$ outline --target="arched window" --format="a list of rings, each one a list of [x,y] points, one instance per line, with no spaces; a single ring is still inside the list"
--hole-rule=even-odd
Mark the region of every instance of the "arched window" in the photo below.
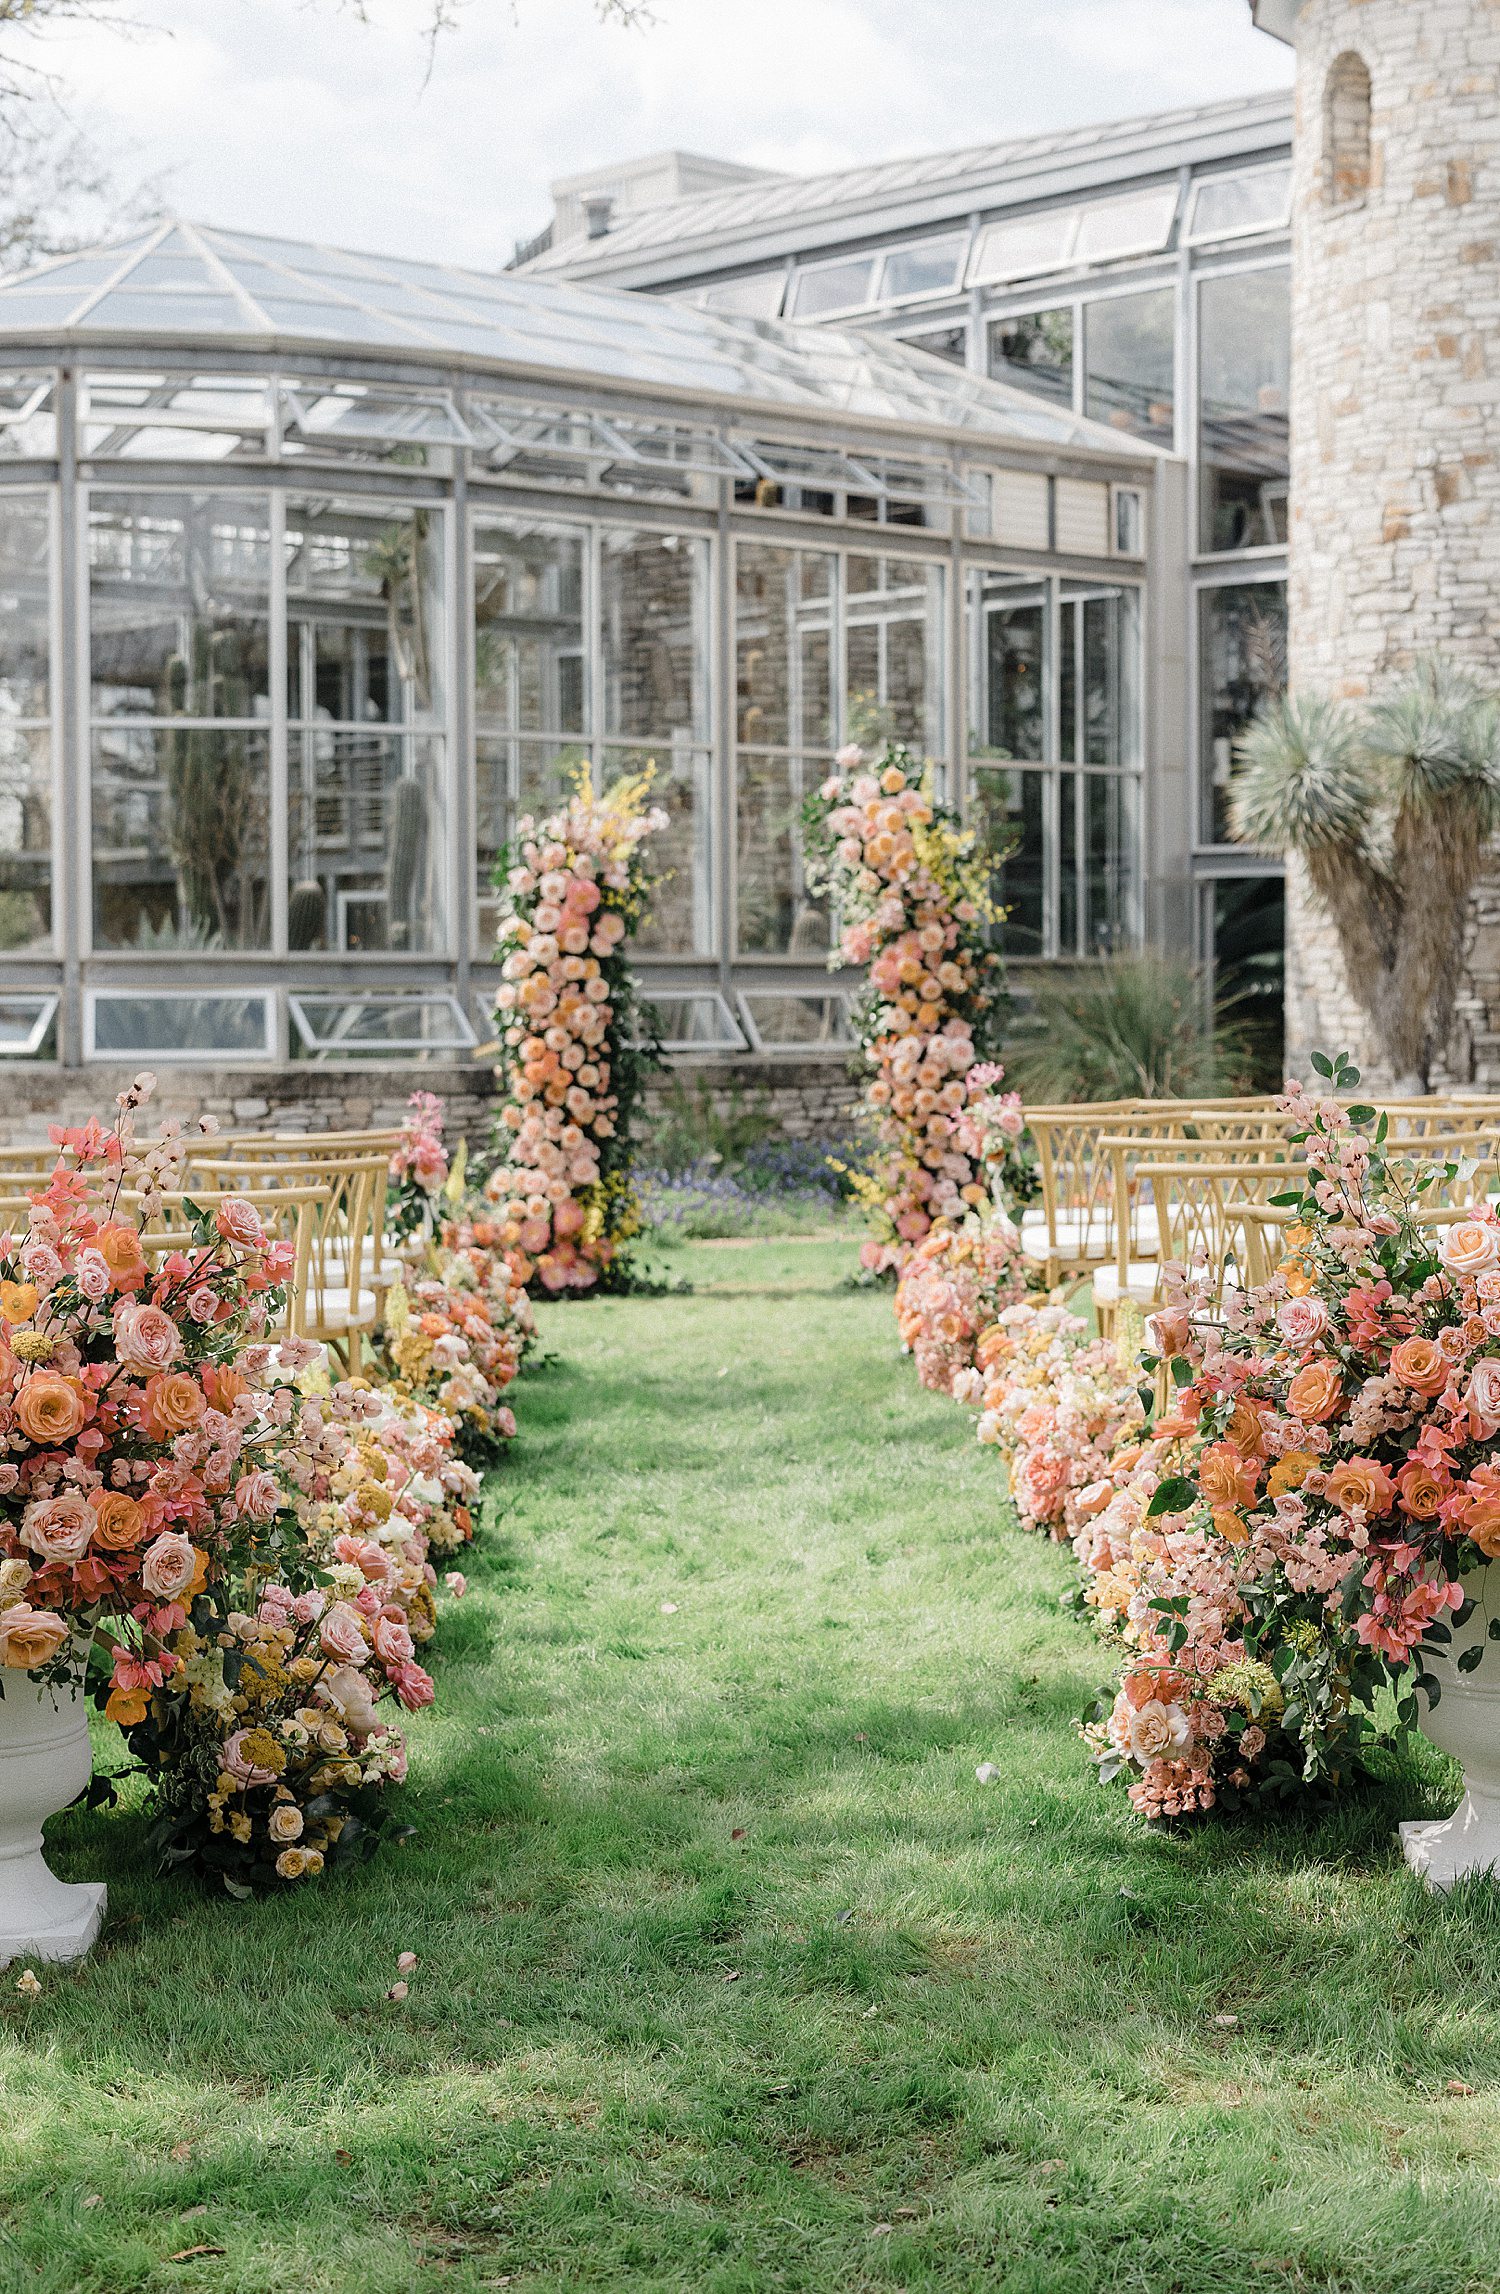
[[[1324,193],[1331,206],[1355,204],[1365,197],[1371,180],[1371,83],[1368,68],[1356,51],[1344,51],[1333,62],[1326,81],[1324,99]]]

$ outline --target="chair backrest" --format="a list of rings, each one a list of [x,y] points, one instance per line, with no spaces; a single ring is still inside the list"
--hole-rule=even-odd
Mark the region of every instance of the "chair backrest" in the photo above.
[[[1191,1268],[1200,1256],[1206,1261],[1215,1301],[1221,1298],[1226,1283],[1249,1284],[1256,1252],[1247,1228],[1246,1213],[1265,1203],[1271,1194],[1283,1191],[1292,1173],[1284,1162],[1185,1159],[1139,1163],[1135,1173],[1136,1183],[1154,1211],[1162,1263],[1173,1261]]]
[[[208,1188],[196,1184],[162,1196],[159,1210],[141,1224],[141,1246],[147,1260],[158,1260],[173,1251],[194,1249],[198,1239],[188,1220],[188,1207],[211,1213],[227,1200],[250,1202],[270,1237],[293,1243],[293,1267],[287,1278],[287,1299],[279,1322],[271,1327],[288,1335],[305,1332],[314,1240],[329,1198],[329,1189],[317,1183],[271,1189]],[[138,1217],[141,1198],[123,1194],[121,1204]]]
[[[347,1294],[356,1303],[381,1252],[388,1158],[380,1154],[266,1162],[194,1153],[193,1171],[227,1194],[244,1194],[256,1201],[307,1192],[316,1197],[305,1278],[303,1327],[315,1337],[331,1326],[324,1306],[331,1293]]]

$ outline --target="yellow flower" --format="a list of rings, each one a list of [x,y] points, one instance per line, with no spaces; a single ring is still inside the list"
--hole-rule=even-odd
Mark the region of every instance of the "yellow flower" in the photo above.
[[[35,1284],[0,1281],[0,1315],[7,1323],[15,1325],[27,1322],[36,1309],[38,1294]]]
[[[276,1737],[266,1728],[254,1728],[247,1733],[243,1741],[243,1754],[246,1762],[280,1775],[286,1764],[286,1756]]]

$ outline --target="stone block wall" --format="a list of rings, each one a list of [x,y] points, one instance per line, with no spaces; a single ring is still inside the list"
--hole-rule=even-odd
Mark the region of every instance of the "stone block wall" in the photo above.
[[[1440,652],[1500,687],[1500,24],[1496,0],[1304,0],[1298,19],[1293,238],[1289,652],[1294,689],[1357,700],[1425,653]],[[1290,1064],[1304,1069],[1311,1048],[1344,1046],[1362,1054],[1371,1081],[1389,1081],[1370,1054],[1368,1022],[1349,992],[1337,940],[1326,915],[1295,867],[1288,881],[1287,1041]],[[1441,1082],[1500,1087],[1500,871],[1494,871],[1476,898],[1466,980]],[[1370,81],[1368,181],[1339,170],[1327,102],[1339,58],[1360,57]]]
[[[472,1063],[403,1069],[391,1064],[357,1064],[214,1068],[162,1065],[148,1112],[148,1129],[165,1116],[216,1115],[224,1132],[284,1130],[314,1132],[398,1126],[410,1091],[419,1088],[437,1092],[446,1101],[449,1142],[465,1134],[474,1145],[487,1139],[495,1112],[495,1082],[490,1068]],[[762,1099],[789,1137],[823,1139],[847,1133],[859,1094],[841,1059],[674,1063],[652,1079],[646,1094],[646,1121],[659,1112],[674,1079],[705,1086],[725,1113],[735,1100]],[[46,1063],[6,1063],[0,1078],[0,1146],[45,1143],[50,1125],[112,1116],[116,1094],[130,1084],[138,1066],[65,1069]]]

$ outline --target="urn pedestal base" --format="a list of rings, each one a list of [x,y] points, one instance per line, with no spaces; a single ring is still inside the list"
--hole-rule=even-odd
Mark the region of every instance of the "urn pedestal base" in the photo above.
[[[1491,1620],[1500,1615],[1500,1565],[1485,1564],[1462,1579],[1463,1591],[1475,1606],[1463,1625],[1454,1627],[1451,1645],[1423,1653],[1426,1667],[1438,1680],[1441,1692],[1438,1704],[1422,1715],[1421,1733],[1463,1767],[1465,1792],[1453,1816],[1441,1821],[1407,1821],[1398,1826],[1404,1861],[1436,1891],[1445,1891],[1467,1875],[1500,1870],[1500,1645],[1490,1640]],[[1458,1657],[1477,1646],[1482,1652],[1478,1665],[1469,1672],[1458,1671]]]
[[[59,1879],[44,1862],[42,1828],[43,1819],[69,1805],[87,1785],[92,1766],[86,1706],[75,1690],[43,1688],[23,1674],[7,1676],[0,1702],[0,1968],[19,1958],[66,1962],[84,1955],[97,1937],[107,1901],[104,1883],[69,1884]]]

